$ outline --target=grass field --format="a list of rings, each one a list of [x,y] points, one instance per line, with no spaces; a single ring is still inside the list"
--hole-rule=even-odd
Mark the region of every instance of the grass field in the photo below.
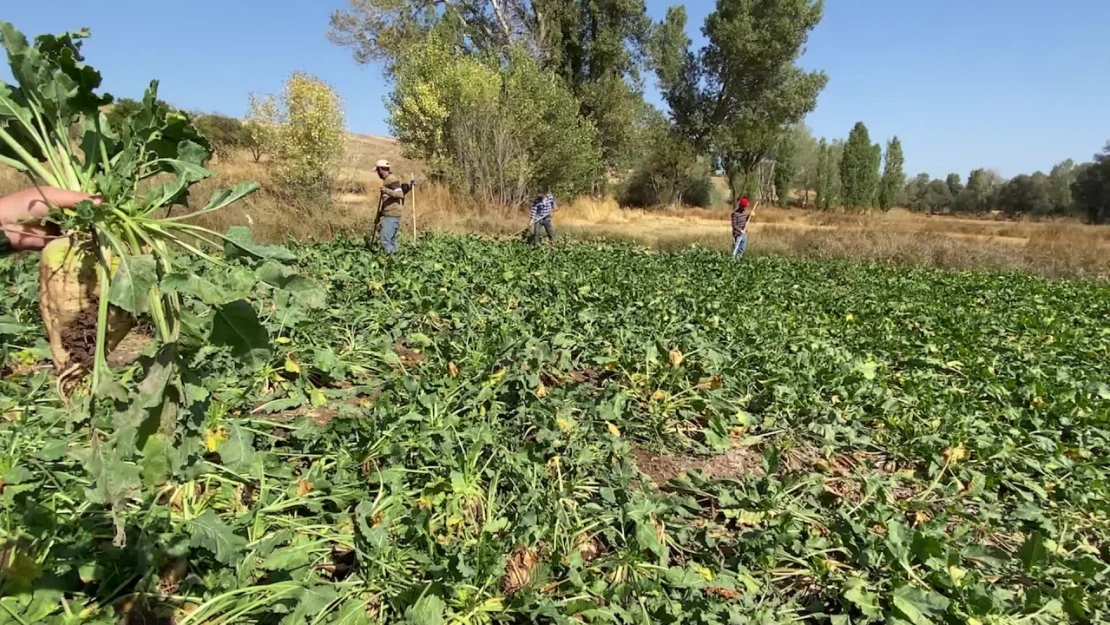
[[[0,341],[11,354],[0,383],[0,474],[6,569],[0,623],[94,623],[581,623],[1013,623],[1106,622],[1110,525],[1105,461],[1110,413],[1110,289],[1097,284],[875,264],[760,257],[737,264],[717,251],[653,254],[635,247],[573,242],[550,249],[435,235],[389,261],[376,258],[358,239],[296,248],[300,273],[315,284],[298,300],[259,283],[247,296],[260,309],[274,348],[254,355],[256,366],[239,365],[195,323],[179,347],[196,368],[182,408],[188,433],[177,448],[117,462],[104,483],[92,481],[88,441],[131,413],[109,411],[90,421],[55,394],[37,312],[34,258],[2,260]],[[140,361],[116,369],[123,391],[140,399],[162,362],[149,346]],[[195,276],[227,289],[244,282],[234,261],[224,268],[194,269]]]

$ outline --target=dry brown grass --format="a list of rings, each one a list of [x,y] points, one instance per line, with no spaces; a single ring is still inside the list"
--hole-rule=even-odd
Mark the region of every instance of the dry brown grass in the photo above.
[[[1047,276],[1110,279],[1110,226],[1089,226],[1072,221],[1014,221],[921,215],[902,210],[871,214],[813,211],[794,208],[760,207],[752,221],[749,254],[782,254],[813,259],[847,258],[963,269],[1023,271]],[[380,181],[371,169],[378,158],[388,158],[402,177],[424,174],[422,164],[403,158],[394,139],[353,136],[332,197],[318,202],[291,204],[266,191],[270,181],[265,162],[256,165],[243,155],[214,164],[216,175],[193,192],[194,203],[204,202],[213,191],[247,180],[260,181],[264,190],[234,207],[197,219],[200,224],[221,231],[232,225],[250,225],[258,240],[275,241],[291,237],[305,241],[327,240],[337,235],[364,236],[372,230]],[[731,246],[728,209],[622,209],[611,199],[586,198],[563,203],[555,219],[558,232],[576,238],[627,241],[667,251],[693,245],[724,250]],[[402,231],[411,234],[415,212],[418,231],[510,235],[528,225],[526,209],[489,204],[453,194],[445,186],[424,182],[410,200]],[[14,190],[22,183],[15,175],[0,173],[0,194]]]

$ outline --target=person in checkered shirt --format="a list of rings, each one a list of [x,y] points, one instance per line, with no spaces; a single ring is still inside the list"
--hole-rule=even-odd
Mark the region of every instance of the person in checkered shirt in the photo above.
[[[545,231],[550,242],[554,245],[555,239],[555,235],[552,222],[552,215],[556,207],[554,196],[549,192],[545,192],[537,197],[533,202],[531,210],[531,221],[534,227],[533,244],[538,245],[541,238],[541,229]]]

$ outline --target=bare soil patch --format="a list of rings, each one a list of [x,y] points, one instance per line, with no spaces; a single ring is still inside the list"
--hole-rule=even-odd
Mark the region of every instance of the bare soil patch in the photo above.
[[[153,340],[153,337],[142,333],[133,331],[125,336],[117,346],[107,355],[106,359],[109,366],[116,367],[123,367],[132,364],[137,361],[140,355]]]
[[[704,458],[653,452],[634,444],[632,448],[632,453],[640,471],[648,475],[657,486],[663,486],[673,478],[692,471],[699,471],[712,479],[735,479],[749,475],[760,476],[765,475],[760,454],[755,447],[738,447],[716,456]]]

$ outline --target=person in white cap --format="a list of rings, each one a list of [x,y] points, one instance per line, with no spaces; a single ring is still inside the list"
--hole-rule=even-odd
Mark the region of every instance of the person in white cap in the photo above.
[[[376,223],[380,228],[380,239],[383,251],[390,256],[397,251],[397,246],[405,195],[410,192],[416,180],[409,183],[402,183],[399,177],[390,173],[390,164],[387,160],[383,159],[376,162],[375,170],[382,182],[379,207]]]

